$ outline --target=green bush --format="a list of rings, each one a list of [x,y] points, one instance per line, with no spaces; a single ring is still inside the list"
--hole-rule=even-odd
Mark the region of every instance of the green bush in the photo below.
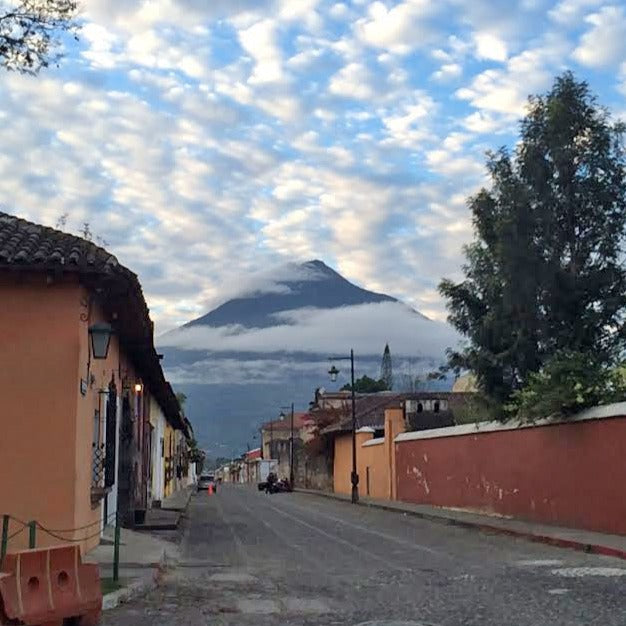
[[[626,395],[626,378],[620,370],[610,369],[601,363],[593,354],[568,351],[561,351],[549,359],[540,371],[531,375],[527,384],[521,389],[514,392],[510,403],[505,406],[505,410],[508,415],[526,421],[532,421],[542,418],[563,418],[590,407],[622,400]]]

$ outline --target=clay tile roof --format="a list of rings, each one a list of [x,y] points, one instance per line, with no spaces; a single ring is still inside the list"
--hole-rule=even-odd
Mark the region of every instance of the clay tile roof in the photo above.
[[[104,249],[85,239],[44,226],[32,223],[20,218],[0,212],[0,265],[22,266],[47,268],[58,267],[68,270],[86,269],[106,272],[119,266],[117,259]]]
[[[290,430],[290,414],[286,414],[286,418],[272,421],[263,424],[262,427],[265,431],[271,429],[276,431],[281,430]],[[307,412],[294,412],[294,428],[301,428],[311,423],[312,419]]]

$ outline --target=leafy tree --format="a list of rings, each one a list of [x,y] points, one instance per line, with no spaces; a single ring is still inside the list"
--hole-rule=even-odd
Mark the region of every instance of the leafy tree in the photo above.
[[[191,461],[196,465],[196,470],[199,475],[202,472],[205,466],[206,458],[206,454],[204,450],[200,449],[196,440],[192,439],[188,442],[189,452],[189,457]]]
[[[360,393],[374,393],[389,390],[386,383],[381,379],[377,380],[373,379],[366,375],[364,375],[355,381],[355,392]],[[351,384],[346,384],[340,389],[343,391],[348,391],[352,389]]]
[[[181,408],[181,412],[182,412],[184,416],[184,406],[187,400],[187,396],[185,393],[181,392],[177,392],[175,395]]]
[[[618,369],[608,369],[601,360],[588,353],[561,351],[550,358],[539,372],[533,373],[525,387],[513,393],[512,402],[505,408],[508,413],[521,418],[532,421],[536,419],[571,415],[587,407],[610,402],[623,400],[626,395],[626,380]]]
[[[465,248],[464,281],[442,280],[439,290],[447,301],[450,322],[469,340],[463,349],[449,352],[451,368],[473,370],[481,389],[492,399],[505,403],[531,380],[536,384],[538,372],[551,373],[543,365],[560,363],[571,354],[593,356],[594,367],[606,370],[614,365],[624,345],[623,315],[626,305],[626,273],[619,258],[626,220],[626,159],[622,143],[624,125],[612,122],[606,109],[600,107],[585,82],[577,82],[571,73],[563,74],[546,95],[530,97],[527,117],[521,122],[521,140],[513,155],[504,148],[488,155],[487,166],[492,185],[469,199],[476,239]],[[593,401],[589,394],[578,407]]]
[[[76,39],[78,4],[77,0],[0,0],[0,63],[6,70],[14,70],[22,73],[37,74],[41,68],[48,67],[50,63],[57,63],[61,57],[59,36],[64,32],[70,32]]]

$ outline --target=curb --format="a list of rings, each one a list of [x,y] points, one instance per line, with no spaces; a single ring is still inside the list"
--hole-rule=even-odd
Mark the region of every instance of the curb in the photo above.
[[[418,511],[408,510],[388,504],[363,501],[359,501],[358,505],[409,515],[430,521],[466,528],[501,534],[525,539],[533,542],[546,544],[555,547],[571,549],[588,553],[618,558],[626,560],[626,550],[598,544],[594,544],[526,531],[494,525],[487,522],[476,522],[448,517],[444,515],[430,514]],[[350,503],[350,499],[339,497],[334,494],[320,491],[299,489],[295,488],[295,492],[326,498],[341,502]]]
[[[169,560],[166,551],[164,549],[159,563],[155,564],[151,575],[143,577],[116,591],[103,596],[102,611],[107,611],[118,607],[142,596],[157,588],[161,581],[162,576],[169,567],[173,565]]]
[[[146,594],[156,588],[158,584],[161,571],[157,569],[152,575],[135,581],[123,588],[103,596],[102,609],[104,611],[114,609],[139,597]]]

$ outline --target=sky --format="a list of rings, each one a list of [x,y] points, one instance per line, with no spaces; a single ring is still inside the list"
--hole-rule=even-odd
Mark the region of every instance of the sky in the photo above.
[[[121,262],[138,274],[159,333],[204,314],[261,269],[283,263],[319,258],[362,287],[395,296],[435,320],[445,320],[445,306],[436,289],[441,277],[459,278],[463,245],[473,236],[466,198],[485,183],[484,152],[514,144],[528,94],[547,91],[556,75],[568,69],[586,81],[616,116],[626,115],[626,4],[613,0],[520,0],[424,0],[328,2],[324,0],[84,0],[79,43],[68,42],[62,64],[33,77],[9,73],[0,74],[0,200],[3,210],[51,226],[67,213],[66,229],[76,232],[85,221]]]

